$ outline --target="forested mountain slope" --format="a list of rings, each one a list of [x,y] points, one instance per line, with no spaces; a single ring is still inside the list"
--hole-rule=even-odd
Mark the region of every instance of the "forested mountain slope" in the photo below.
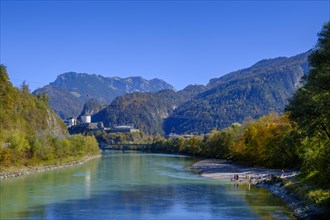
[[[132,124],[136,127],[149,134],[163,134],[163,122],[165,118],[167,118],[172,111],[183,103],[191,99],[191,98],[205,90],[205,86],[197,85],[191,85],[178,92],[171,90],[165,90],[155,93],[133,93],[118,97],[106,108],[92,116],[92,121],[97,122],[102,121],[105,126],[123,125]]]
[[[307,59],[309,51],[289,58],[281,57],[273,59],[263,60],[249,68],[230,73],[217,79],[212,79],[207,86],[208,89],[191,100],[178,107],[164,122],[164,129],[166,133],[190,133],[194,132],[203,133],[209,132],[213,129],[220,129],[226,127],[235,122],[242,122],[245,120],[258,118],[271,112],[283,112],[288,100],[301,85],[301,77],[308,73],[309,68]]]

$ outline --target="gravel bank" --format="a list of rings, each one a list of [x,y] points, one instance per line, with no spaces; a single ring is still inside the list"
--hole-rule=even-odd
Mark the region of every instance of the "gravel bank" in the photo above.
[[[231,161],[215,159],[208,159],[197,162],[188,169],[193,172],[209,178],[225,181],[248,182],[259,187],[266,189],[275,195],[283,199],[286,203],[288,207],[294,214],[297,219],[315,219],[322,220],[322,210],[314,204],[309,204],[308,202],[299,200],[295,195],[289,192],[283,187],[281,183],[276,182],[272,181],[274,176],[279,178],[286,179],[294,179],[296,175],[298,175],[300,171],[285,170],[282,174],[282,170],[276,169],[267,169],[243,166],[238,164]],[[238,180],[234,180],[235,175],[238,175]]]
[[[45,166],[39,167],[35,167],[25,168],[17,171],[9,172],[4,172],[0,173],[0,180],[2,180],[17,177],[30,174],[35,173],[43,172],[56,169],[70,167],[82,164],[92,159],[101,157],[101,155],[93,155],[95,156],[91,156],[85,157],[82,159],[78,161],[69,162],[60,164]]]
[[[314,204],[311,204],[305,201],[303,201],[299,200],[296,196],[288,191],[283,187],[282,187],[281,183],[272,183],[269,181],[262,181],[264,182],[257,183],[256,186],[259,187],[266,189],[275,195],[280,197],[287,205],[289,209],[293,212],[295,217],[300,220],[305,219],[319,219],[317,220],[325,219],[325,217],[322,217],[322,210]]]

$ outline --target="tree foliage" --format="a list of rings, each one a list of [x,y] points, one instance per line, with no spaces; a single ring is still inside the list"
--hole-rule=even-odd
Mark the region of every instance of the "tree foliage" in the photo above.
[[[319,40],[315,51],[313,51],[309,58],[311,66],[310,74],[306,78],[306,84],[298,90],[293,98],[291,99],[287,109],[291,114],[291,118],[296,121],[299,125],[306,133],[306,135],[316,135],[318,132],[325,139],[330,140],[330,63],[330,23],[327,23],[319,35]]]
[[[309,57],[311,68],[309,74],[305,79],[305,84],[296,93],[287,106],[287,110],[290,114],[290,118],[294,121],[298,123],[303,136],[301,147],[302,156],[304,159],[304,170],[308,176],[312,177],[323,183],[330,185],[330,160],[329,162],[330,154],[330,24],[328,21],[324,26],[320,33],[317,45],[315,49]]]
[[[70,158],[77,159],[85,155],[98,153],[98,146],[94,137],[75,136],[69,137],[66,127],[60,118],[49,108],[47,95],[42,95],[37,97],[30,94],[27,84],[23,83],[20,89],[14,88],[9,79],[5,66],[0,65],[0,122],[0,170],[5,170],[9,167],[15,166],[34,165],[42,163],[56,162]]]
[[[201,136],[194,136],[190,138],[179,137],[172,139],[163,139],[158,141],[152,146],[151,150],[161,152],[178,153],[236,160],[250,165],[274,168],[282,168],[298,166],[300,162],[298,155],[297,143],[299,139],[297,133],[295,125],[290,122],[287,115],[280,116],[276,114],[270,114],[253,121],[247,122],[242,125],[236,123],[229,127],[219,131],[214,130],[208,134]]]
[[[91,131],[90,133],[96,137],[97,141],[101,144],[149,144],[153,142],[153,137],[146,134],[142,132],[134,132],[120,133],[122,132],[114,133],[108,133],[104,131]]]

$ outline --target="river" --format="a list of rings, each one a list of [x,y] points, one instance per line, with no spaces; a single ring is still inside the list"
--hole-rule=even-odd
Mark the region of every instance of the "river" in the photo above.
[[[213,180],[185,171],[185,168],[195,162],[194,158],[178,155],[152,154],[136,152],[118,152],[106,152],[101,158],[94,159],[82,165],[33,174],[3,181],[0,182],[0,219],[89,219],[121,219],[171,220],[232,219],[294,219],[292,214],[281,200],[265,190],[244,184],[237,185],[233,183]]]

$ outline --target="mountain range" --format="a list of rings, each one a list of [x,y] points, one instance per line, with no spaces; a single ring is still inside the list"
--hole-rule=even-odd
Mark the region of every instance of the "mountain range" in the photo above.
[[[65,119],[73,116],[77,117],[81,112],[85,103],[90,99],[95,99],[102,103],[110,104],[116,97],[129,93],[136,92],[156,92],[165,89],[174,89],[173,86],[159,79],[147,80],[141,77],[130,77],[126,78],[114,77],[104,77],[100,75],[71,72],[60,74],[55,81],[33,92],[36,95],[41,95],[45,93],[50,97],[49,104],[52,109],[62,118]]]
[[[205,133],[209,132],[213,129],[222,129],[236,122],[242,123],[242,122],[275,112],[282,113],[288,100],[299,87],[302,83],[301,78],[308,73],[309,65],[307,59],[310,52],[306,52],[289,58],[283,57],[263,60],[248,68],[233,72],[216,79],[211,79],[206,86],[200,85],[191,85],[182,90],[177,92],[169,90],[162,91],[153,94],[149,93],[136,93],[124,95],[117,98],[107,107],[92,117],[93,121],[102,121],[106,126],[110,126],[124,124],[133,124],[145,132],[150,134],[189,133]]]
[[[133,124],[141,130],[149,134],[190,133],[206,133],[214,129],[221,129],[237,122],[241,123],[273,112],[282,113],[288,100],[302,84],[302,77],[308,74],[309,69],[308,58],[310,51],[290,57],[280,57],[272,59],[265,59],[260,61],[248,68],[232,72],[221,77],[210,80],[207,85],[190,85],[180,91],[175,91],[170,84],[158,79],[148,81],[140,77],[131,77],[124,79],[116,77],[110,78],[94,75],[74,73],[66,73],[59,76],[56,81],[35,92],[37,94],[47,93],[50,97],[50,106],[63,118],[71,115],[92,114],[92,121],[97,122],[101,121],[107,126]]]

